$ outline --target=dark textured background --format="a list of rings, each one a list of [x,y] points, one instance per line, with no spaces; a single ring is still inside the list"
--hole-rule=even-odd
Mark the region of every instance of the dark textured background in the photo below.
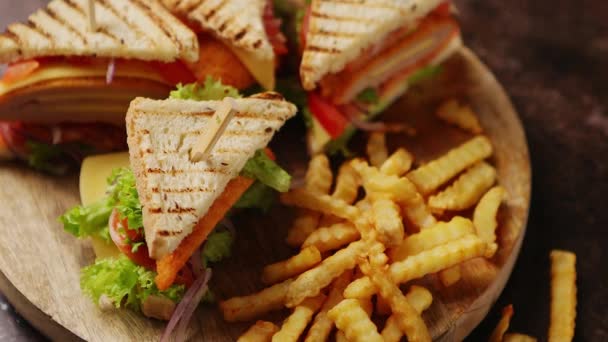
[[[525,126],[532,160],[533,178],[532,204],[528,229],[520,257],[504,292],[486,319],[470,336],[471,341],[485,341],[498,320],[500,308],[512,302],[515,312],[510,331],[530,334],[546,340],[549,305],[549,249],[556,248],[570,249],[578,255],[578,313],[575,341],[608,341],[608,276],[606,264],[608,241],[608,199],[608,58],[608,1],[602,0],[454,0],[460,9],[465,41],[495,73],[510,95]],[[0,341],[36,341],[44,339],[12,310],[0,295]],[[22,18],[45,0],[14,1],[0,0],[0,27],[6,26],[9,18]]]

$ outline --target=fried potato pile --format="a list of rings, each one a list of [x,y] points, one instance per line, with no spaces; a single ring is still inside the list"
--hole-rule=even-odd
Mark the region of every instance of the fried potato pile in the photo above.
[[[486,159],[492,156],[493,146],[485,136],[476,136],[436,159],[414,168],[414,156],[403,147],[389,153],[384,135],[375,132],[370,138],[368,148],[369,159],[358,158],[345,161],[334,175],[326,155],[317,155],[310,161],[304,186],[281,195],[282,204],[297,207],[297,215],[287,235],[286,244],[300,249],[292,258],[264,267],[261,281],[270,287],[248,296],[232,298],[219,303],[223,314],[227,321],[249,321],[257,319],[269,311],[287,308],[292,311],[278,329],[268,324],[257,323],[243,335],[266,336],[265,341],[324,341],[330,339],[356,341],[398,341],[405,337],[410,341],[431,341],[431,336],[422,316],[423,312],[432,305],[433,295],[427,288],[409,282],[428,276],[436,277],[445,286],[451,286],[462,279],[461,264],[475,258],[491,258],[499,247],[497,239],[497,213],[506,194],[503,188],[496,186],[496,170]]]

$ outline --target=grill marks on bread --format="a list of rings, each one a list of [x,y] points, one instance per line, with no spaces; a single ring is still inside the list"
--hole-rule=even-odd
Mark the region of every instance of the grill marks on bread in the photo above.
[[[222,101],[154,100],[138,98],[132,102],[127,115],[127,133],[132,167],[136,176],[138,191],[143,208],[143,217],[147,243],[152,257],[159,258],[173,251],[192,230],[194,226],[223,191],[228,182],[239,174],[247,160],[259,149],[264,148],[284,122],[295,114],[295,106],[283,100],[279,95],[268,93],[262,95],[235,100],[236,115],[230,122],[225,134],[221,137],[207,159],[199,162],[190,161],[189,152]]]
[[[95,0],[96,16],[98,27],[97,31],[91,33],[88,23],[88,14],[86,10],[86,0],[52,0],[46,8],[40,9],[31,15],[25,24],[17,23],[9,25],[6,32],[0,36],[0,63],[7,63],[19,60],[48,56],[91,56],[129,58],[169,62],[179,59],[195,62],[198,58],[198,42],[194,33],[166,10],[158,0]]]

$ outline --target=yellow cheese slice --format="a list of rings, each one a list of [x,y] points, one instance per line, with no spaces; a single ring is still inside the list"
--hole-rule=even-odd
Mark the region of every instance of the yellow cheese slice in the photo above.
[[[106,77],[107,67],[102,64],[82,65],[73,65],[63,62],[58,62],[48,65],[44,65],[23,79],[7,84],[0,80],[0,96],[17,89],[31,85],[40,82],[54,79],[67,78],[90,77]],[[114,75],[114,77],[126,77],[146,79],[156,81],[162,83],[168,83],[154,67],[145,67],[141,64],[131,65],[127,63],[125,64],[117,64]]]
[[[274,90],[275,86],[275,66],[274,59],[260,59],[254,54],[241,48],[233,46],[232,44],[227,44],[233,52],[245,66],[262,87],[263,87],[267,90]]]
[[[106,180],[111,174],[113,169],[123,167],[129,167],[129,156],[128,152],[119,152],[110,154],[100,155],[89,157],[83,161],[80,174],[80,191],[81,201],[84,206],[89,205],[99,201],[104,198],[107,185]],[[92,246],[98,259],[110,257],[117,257],[121,254],[114,244],[110,244],[99,238],[95,237],[91,237]]]

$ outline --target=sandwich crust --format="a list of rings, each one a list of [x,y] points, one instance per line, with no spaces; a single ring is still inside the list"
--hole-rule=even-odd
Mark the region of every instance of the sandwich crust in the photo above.
[[[169,62],[179,59],[193,62],[198,59],[198,42],[195,34],[170,13],[158,0],[94,0],[97,28],[96,32],[90,31],[87,10],[87,0],[52,0],[46,8],[39,9],[29,17],[27,23],[14,23],[8,26],[5,33],[0,36],[0,63],[9,63],[21,60],[49,56],[88,56],[111,57]]]
[[[329,74],[337,73],[343,70],[347,64],[355,60],[367,49],[371,48],[386,38],[388,34],[400,28],[408,25],[414,28],[419,20],[423,18],[444,0],[412,0],[408,1],[390,0],[367,0],[347,2],[339,0],[312,0],[309,27],[306,37],[306,44],[300,68],[300,74],[303,86],[307,90],[313,90],[319,81]]]
[[[143,221],[147,245],[152,258],[159,259],[175,250],[181,241],[192,232],[193,227],[206,213],[215,200],[223,191],[228,182],[239,174],[247,161],[259,149],[266,147],[274,134],[296,111],[296,107],[275,94],[267,93],[235,100],[236,114],[206,160],[198,162],[190,161],[189,152],[222,101],[158,100],[139,98],[132,101],[126,119],[131,165],[137,179],[137,188],[142,206]]]

